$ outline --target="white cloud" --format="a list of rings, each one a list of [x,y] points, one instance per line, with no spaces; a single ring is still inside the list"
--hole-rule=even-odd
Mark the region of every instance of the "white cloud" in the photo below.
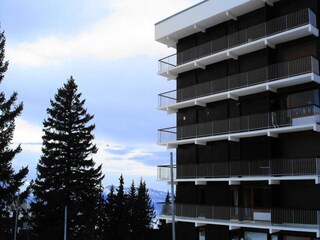
[[[32,124],[26,121],[21,118],[17,118],[16,121],[16,127],[14,133],[13,142],[15,145],[20,144],[22,145],[23,151],[25,151],[33,153],[40,153],[41,151],[42,137],[42,128],[34,124]]]
[[[156,165],[157,161],[157,154],[161,154],[163,152],[163,148],[152,143],[138,144],[140,143],[131,144],[118,142],[110,140],[102,140],[98,138],[95,141],[99,149],[98,153],[93,156],[94,160],[98,165],[102,164],[102,171],[106,176],[106,185],[110,185],[110,180],[112,184],[117,184],[117,178],[122,174],[133,179],[139,179],[140,177],[147,178],[156,179],[157,171]],[[32,161],[29,159],[27,163],[22,154],[23,161],[21,160],[15,162],[15,167],[19,168],[23,165],[29,165],[29,169],[34,173],[33,169],[35,169],[38,160],[41,154],[42,140],[42,128],[19,117],[16,121],[16,127],[13,140],[13,145],[22,144],[23,153],[28,153],[33,156]],[[144,161],[149,161],[149,165],[144,163]]]
[[[152,144],[139,145],[129,146],[122,146],[117,143],[110,143],[110,141],[100,141],[97,145],[99,149],[98,153],[94,157],[95,163],[103,165],[103,172],[107,175],[114,175],[118,176],[121,174],[128,176],[142,176],[144,177],[149,176],[156,177],[157,171],[156,166],[147,165],[143,163],[141,159],[153,159],[156,152],[162,152],[163,149],[157,147]]]
[[[38,39],[34,42],[26,42],[20,43],[18,47],[13,48],[9,46],[6,51],[11,63],[16,64],[35,67],[53,64],[60,64],[77,59],[90,59],[117,60],[134,56],[139,55],[151,56],[155,54],[163,53],[167,49],[154,41],[154,23],[170,15],[191,5],[197,1],[193,0],[181,0],[177,1],[167,0],[105,0],[110,11],[108,16],[96,23],[88,29],[77,35],[70,37],[66,37],[50,36]]]

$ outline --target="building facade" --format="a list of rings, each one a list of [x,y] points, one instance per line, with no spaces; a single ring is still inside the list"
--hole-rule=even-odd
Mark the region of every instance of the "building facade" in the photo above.
[[[312,240],[320,238],[320,92],[319,62],[320,52],[319,29],[320,23],[320,0],[205,0],[158,23],[155,26],[155,40],[175,49],[177,53],[159,60],[159,75],[176,82],[176,89],[159,94],[159,109],[171,114],[176,114],[176,126],[158,130],[159,136],[158,143],[170,149],[176,149],[175,181],[176,185],[175,215],[177,240]],[[168,181],[170,176],[169,166],[158,166],[158,179]],[[171,221],[171,207],[164,207],[160,219]]]

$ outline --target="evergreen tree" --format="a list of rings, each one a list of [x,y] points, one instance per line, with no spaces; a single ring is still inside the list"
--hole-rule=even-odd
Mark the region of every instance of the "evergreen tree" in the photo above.
[[[110,191],[107,196],[106,203],[105,211],[106,215],[105,222],[105,228],[104,239],[107,240],[116,240],[116,229],[117,221],[118,217],[116,211],[115,212],[116,206],[116,196],[115,192],[114,187],[115,186],[111,185]]]
[[[135,239],[135,234],[137,226],[137,223],[136,218],[138,206],[137,205],[137,191],[135,185],[133,180],[129,190],[127,198],[128,218],[129,235],[129,239],[131,240]]]
[[[138,240],[143,240],[144,236],[144,235],[148,230],[152,228],[153,220],[155,217],[155,212],[153,204],[152,204],[148,189],[147,189],[145,181],[144,182],[141,178],[140,183],[138,188],[137,199],[137,207],[138,205],[136,220],[137,225],[136,230],[136,235]]]
[[[165,201],[162,209],[162,213],[167,214],[168,214],[169,210],[171,207],[171,198],[169,192],[168,190],[165,198]]]
[[[115,211],[118,217],[117,219],[117,223],[115,227],[116,233],[116,239],[119,240],[126,240],[128,237],[129,233],[128,218],[128,214],[127,195],[125,192],[124,185],[124,180],[122,174],[121,175],[119,179],[119,186],[117,189]]]
[[[44,129],[42,155],[37,167],[37,177],[34,184],[33,189],[35,201],[32,205],[33,223],[32,227],[34,235],[34,239],[44,239],[49,240],[58,239],[62,239],[63,233],[65,206],[67,209],[67,235],[69,240],[77,239],[97,239],[99,234],[96,232],[102,229],[99,225],[101,197],[103,189],[101,183],[103,176],[101,172],[101,165],[97,167],[91,156],[97,152],[97,146],[93,143],[94,137],[92,133],[96,125],[89,123],[93,118],[84,107],[85,100],[81,100],[81,93],[77,93],[77,86],[72,76],[63,87],[59,89],[53,100],[50,101],[52,107],[47,109],[48,117],[43,123]]]
[[[166,221],[167,220],[159,220],[158,226],[159,232],[160,230],[160,235],[162,239],[168,239],[168,240],[172,239],[171,228],[171,224],[167,224]],[[169,192],[168,190],[167,192],[164,203],[163,204],[161,215],[163,213],[167,213],[170,211],[171,207],[171,198]]]
[[[21,153],[21,147],[11,148],[12,141],[15,127],[15,118],[20,115],[23,109],[23,104],[21,103],[17,104],[17,93],[15,92],[7,99],[3,90],[0,94],[0,239],[4,240],[8,239],[12,239],[13,229],[13,222],[12,213],[16,210],[12,207],[18,202],[18,198],[20,187],[24,184],[24,180],[28,172],[28,168],[22,168],[16,173],[12,166],[12,162],[17,153]],[[4,61],[5,55],[5,47],[6,39],[3,31],[0,31],[0,83],[3,81],[5,73],[8,68],[8,61]],[[20,196],[18,205],[24,200],[28,192],[26,192]]]

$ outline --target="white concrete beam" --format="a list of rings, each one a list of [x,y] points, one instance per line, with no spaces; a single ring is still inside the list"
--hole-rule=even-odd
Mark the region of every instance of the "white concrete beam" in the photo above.
[[[239,185],[242,183],[240,181],[230,180],[228,181],[229,185]]]
[[[198,62],[196,62],[195,61],[194,66],[202,69],[205,69],[207,67],[205,65]]]
[[[276,93],[277,93],[277,88],[274,87],[269,85],[266,85],[266,90],[269,91]]]
[[[319,132],[320,132],[320,128],[319,124],[314,124],[314,128],[313,126],[314,130],[314,131]]]
[[[272,132],[268,132],[267,135],[269,137],[278,138],[279,136],[279,134],[277,133]]]
[[[269,0],[263,0],[263,2],[264,2],[270,6],[273,7],[273,2]]]
[[[207,182],[205,181],[195,181],[195,185],[201,185],[199,186],[203,185],[207,185]]]
[[[275,44],[271,42],[271,41],[266,39],[265,41],[265,45],[273,49],[275,49]]]
[[[172,80],[176,80],[177,76],[177,74],[174,74],[168,71],[167,71],[166,75],[168,76],[166,76],[168,81]]]
[[[228,99],[232,99],[238,101],[239,100],[239,96],[237,96],[233,94],[228,93]]]
[[[206,107],[206,103],[199,101],[200,100],[195,100],[194,104],[199,106]]]
[[[234,59],[234,60],[238,60],[238,56],[233,53],[232,54],[229,50],[227,53],[227,56]]]
[[[230,136],[228,137],[228,141],[237,142],[239,142],[239,138],[234,137]]]
[[[278,180],[268,180],[268,184],[271,185],[279,185],[280,183],[280,181]]]
[[[196,227],[202,227],[207,225],[202,223],[197,223],[196,221],[195,226]]]
[[[280,230],[276,229],[269,229],[269,234],[272,234],[280,232]]]
[[[166,38],[167,40],[167,44],[168,42],[167,46],[168,48],[175,47],[178,42],[178,40],[170,37],[171,36],[167,36]]]
[[[229,11],[226,12],[226,16],[227,16],[231,19],[232,19],[236,21],[237,20],[237,16],[232,13]]]
[[[204,141],[199,140],[195,140],[195,145],[200,145],[205,146],[206,144],[206,142]]]
[[[206,31],[204,27],[199,26],[198,24],[194,24],[194,29],[199,31],[205,33],[205,31]]]
[[[240,229],[240,227],[236,226],[229,226],[229,229],[230,231]]]

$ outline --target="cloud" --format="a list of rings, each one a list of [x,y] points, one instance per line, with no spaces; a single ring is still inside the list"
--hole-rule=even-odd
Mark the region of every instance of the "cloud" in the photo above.
[[[98,153],[93,157],[97,164],[103,164],[103,172],[107,175],[114,175],[118,176],[121,174],[128,176],[141,176],[145,177],[150,176],[155,178],[157,173],[156,165],[156,161],[152,161],[157,159],[157,155],[163,151],[163,149],[152,144],[146,144],[126,146],[122,146],[117,143],[110,143],[110,141],[100,141],[97,145],[99,149]],[[113,147],[115,144],[116,148]],[[148,162],[149,164],[144,163]],[[109,144],[105,143],[108,142]]]
[[[33,153],[40,153],[41,151],[42,139],[42,128],[36,125],[26,121],[21,118],[17,118],[16,121],[16,128],[15,128],[13,140],[13,144],[18,145],[16,144],[21,144],[24,151],[30,152]]]
[[[94,160],[98,166],[102,163],[102,171],[106,176],[104,181],[105,185],[118,184],[118,178],[122,173],[126,179],[134,179],[138,181],[140,178],[147,179],[155,185],[157,173],[156,165],[166,160],[162,158],[163,148],[152,143],[127,143],[110,140],[105,140],[101,137],[97,137],[95,141],[99,150],[97,154],[93,155]],[[16,127],[13,142],[14,146],[21,143],[23,151],[14,162],[14,168],[19,169],[23,166],[29,165],[30,173],[28,177],[28,181],[35,178],[35,169],[41,154],[42,140],[42,128],[19,117],[16,121]]]
[[[54,64],[62,64],[66,62],[81,59],[116,60],[133,57],[138,55],[151,56],[165,52],[165,48],[154,41],[154,23],[170,15],[195,3],[195,0],[181,0],[177,1],[167,0],[105,0],[109,10],[107,17],[94,24],[88,29],[72,37],[56,36],[49,36],[41,38],[33,42],[24,42],[13,48],[9,46],[6,51],[11,63],[31,67],[36,67]]]

